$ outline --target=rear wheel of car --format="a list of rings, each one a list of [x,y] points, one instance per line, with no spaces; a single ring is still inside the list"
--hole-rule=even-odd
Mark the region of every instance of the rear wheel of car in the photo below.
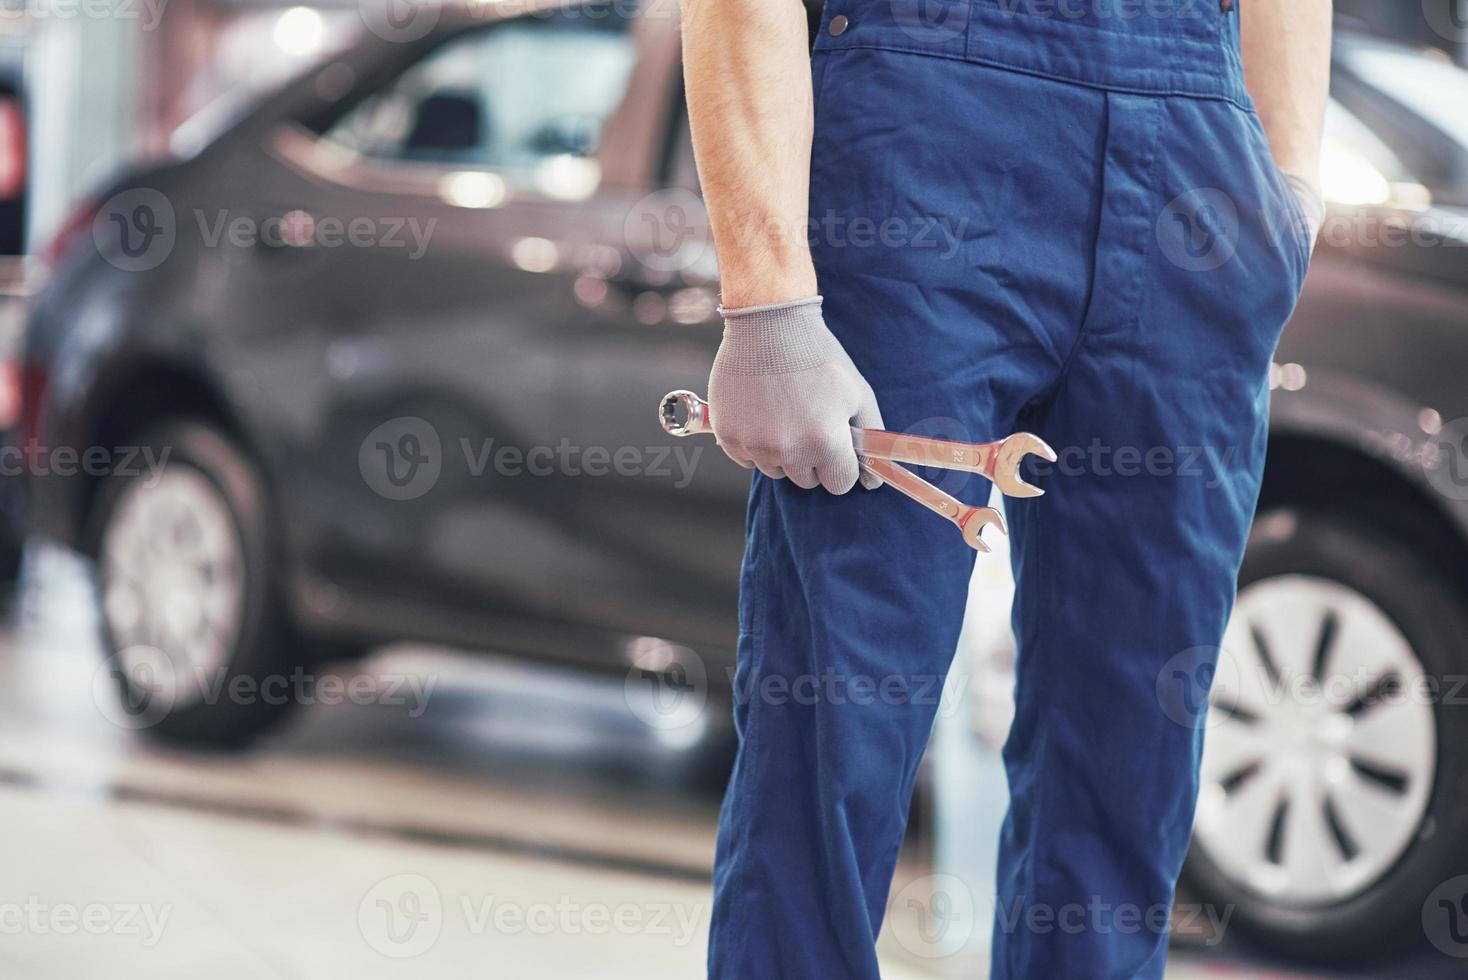
[[[296,702],[282,606],[269,573],[271,542],[265,486],[252,462],[224,432],[202,421],[177,421],[151,429],[139,442],[153,450],[158,466],[110,475],[96,495],[89,516],[87,542],[96,564],[103,631],[109,657],[106,671],[116,680],[118,701],[101,707],[118,724],[169,740],[224,746],[243,745],[278,722]]]
[[[1214,682],[1193,845],[1184,879],[1203,902],[1234,909],[1233,923],[1249,940],[1298,959],[1336,961],[1380,956],[1424,939],[1422,908],[1434,889],[1465,870],[1468,834],[1468,724],[1462,685],[1468,612],[1459,589],[1419,550],[1360,521],[1318,513],[1281,510],[1260,518],[1241,573],[1239,597]]]

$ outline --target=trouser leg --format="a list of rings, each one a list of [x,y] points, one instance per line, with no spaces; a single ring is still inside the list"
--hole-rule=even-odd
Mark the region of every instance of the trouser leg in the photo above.
[[[1166,942],[1155,916],[1165,916],[1192,820],[1201,718],[1166,709],[1159,682],[1171,665],[1206,667],[1221,636],[1262,466],[1267,362],[1303,272],[1303,254],[1280,257],[1250,213],[1279,194],[1262,141],[1239,108],[1223,102],[1120,96],[950,60],[854,48],[816,56],[817,111],[811,199],[814,251],[829,323],[875,389],[890,428],[970,440],[997,438],[1023,423],[1069,454],[1039,500],[1016,502],[1011,511],[1019,583],[1017,720],[1005,755],[1014,795],[1001,855],[994,975],[1015,978],[1159,976]],[[877,977],[873,948],[905,822],[907,801],[957,637],[972,558],[951,526],[886,489],[837,497],[755,477],[743,574],[736,717],[742,742],[720,823],[709,963],[714,978]],[[1224,261],[1214,265],[1216,237],[1171,220],[1174,197],[1213,186],[1239,209]],[[978,504],[987,485],[946,476],[944,487]],[[1108,456],[1097,466],[1085,455],[1095,441]]]
[[[889,491],[868,494],[843,506],[787,482],[755,477],[746,577],[755,590],[735,678],[736,720],[742,741],[720,822],[710,965],[714,977],[877,977],[873,948],[904,828],[911,788],[956,641],[971,557],[927,534],[912,536]]]
[[[1173,889],[1190,837],[1205,716],[1206,688],[1233,601],[1236,577],[1260,484],[1267,436],[1268,368],[1275,341],[1299,289],[1299,254],[1270,243],[1263,214],[1278,205],[1266,161],[1251,150],[1249,118],[1231,104],[1111,96],[1095,295],[1077,345],[1052,396],[1036,407],[1030,421],[1062,454],[1046,497],[1010,507],[1018,584],[1014,620],[1019,641],[1016,720],[1004,752],[1013,799],[1002,837],[993,976],[1005,978],[1161,977]],[[1232,201],[1239,222],[1210,257],[1208,235],[1172,218],[1177,210],[1206,224],[1195,198],[1206,208]]]
[[[955,649],[974,557],[953,526],[887,488],[840,497],[756,476],[751,494],[736,691],[740,751],[721,816],[709,963],[715,978],[877,978],[875,943],[904,831],[910,794]],[[879,50],[816,58],[818,100],[811,203],[815,259],[824,290],[826,318],[876,392],[889,428],[955,439],[986,440],[1008,433],[1021,409],[1051,383],[1083,312],[1093,246],[1099,93],[1056,85],[1047,97],[1050,110],[1087,122],[1051,136],[1058,153],[1031,160],[1023,144],[1056,127],[1012,107],[1031,83],[1008,73]],[[924,475],[969,502],[985,503],[990,487],[981,478],[935,471]],[[937,142],[893,140],[890,129],[897,120]],[[987,125],[956,133],[954,119],[987,120]],[[1079,220],[1060,224],[1049,208]]]

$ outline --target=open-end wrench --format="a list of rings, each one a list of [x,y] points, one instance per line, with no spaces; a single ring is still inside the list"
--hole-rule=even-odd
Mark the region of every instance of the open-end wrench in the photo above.
[[[1001,533],[1007,533],[1001,514],[993,508],[968,505],[892,461],[864,456],[859,457],[863,468],[906,496],[953,523],[961,532],[965,543],[979,552],[988,553],[991,549],[982,539],[982,530],[989,525],[997,527]]]
[[[1056,453],[1045,441],[1030,433],[1016,433],[1000,441],[984,444],[963,443],[878,430],[852,427],[855,449],[861,454],[912,465],[921,465],[976,473],[992,481],[1005,496],[1020,498],[1038,497],[1045,491],[1025,481],[1019,475],[1020,462],[1031,453],[1053,463],[1057,460]]]
[[[1058,456],[1045,441],[1030,433],[1016,433],[996,442],[981,444],[959,442],[880,430],[852,427],[853,443],[859,455],[912,465],[921,465],[979,474],[993,481],[1003,495],[1018,498],[1030,498],[1042,495],[1044,490],[1025,481],[1019,474],[1020,465],[1025,456],[1032,454],[1053,463]],[[665,396],[659,408],[659,419],[665,430],[676,435],[712,432],[708,404],[691,391],[674,391]],[[686,417],[685,423],[677,420],[680,409]]]
[[[918,503],[949,520],[959,529],[967,545],[981,552],[991,551],[982,539],[983,528],[993,525],[1007,534],[1001,514],[993,508],[967,505],[890,460],[863,453],[858,446],[861,467]],[[709,404],[693,393],[683,389],[664,396],[658,410],[659,425],[669,433],[679,437],[713,432]],[[884,437],[892,434],[879,430],[852,430]],[[928,462],[926,456],[918,462]],[[932,463],[942,467],[942,461]],[[681,409],[684,419],[678,418]],[[985,447],[969,447],[978,450]]]

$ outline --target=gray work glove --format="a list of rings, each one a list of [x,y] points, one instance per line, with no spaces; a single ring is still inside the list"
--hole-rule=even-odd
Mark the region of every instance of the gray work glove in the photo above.
[[[883,428],[883,421],[872,390],[823,320],[820,295],[795,302],[721,311],[725,319],[724,335],[709,378],[708,391],[713,427],[719,446],[736,462],[776,479],[786,477],[807,490],[820,485],[835,495],[849,492],[859,479],[870,489],[880,485],[880,480],[861,472],[849,427]]]
[[[1312,254],[1326,215],[1326,210],[1322,195],[1316,183],[1304,176],[1290,171],[1282,171],[1283,177],[1298,201],[1307,224],[1306,230],[1308,235]]]

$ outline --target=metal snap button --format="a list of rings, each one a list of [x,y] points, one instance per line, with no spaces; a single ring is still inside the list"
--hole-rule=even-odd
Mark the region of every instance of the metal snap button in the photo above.
[[[1220,9],[1225,13],[1231,13],[1235,7],[1235,0],[1220,0]]]
[[[837,15],[829,22],[828,31],[831,36],[839,36],[845,32],[849,24],[848,17],[844,15]]]

